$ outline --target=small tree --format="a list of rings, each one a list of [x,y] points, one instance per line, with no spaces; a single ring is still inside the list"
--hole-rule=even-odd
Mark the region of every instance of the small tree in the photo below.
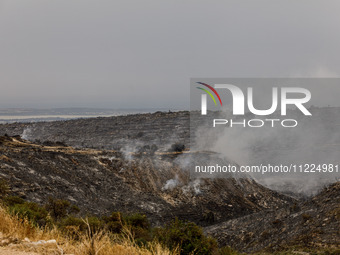
[[[188,222],[184,222],[176,218],[169,224],[162,228],[157,229],[155,234],[157,239],[162,243],[171,249],[176,249],[178,246],[180,249],[180,254],[194,254],[207,255],[212,253],[217,250],[217,243],[215,239],[208,237],[204,236],[202,228],[198,226],[194,223]]]
[[[57,220],[63,218],[67,216],[69,207],[70,207],[70,202],[66,200],[56,199],[51,198],[53,197],[49,197],[46,206],[45,205],[46,210],[48,210],[53,218]]]

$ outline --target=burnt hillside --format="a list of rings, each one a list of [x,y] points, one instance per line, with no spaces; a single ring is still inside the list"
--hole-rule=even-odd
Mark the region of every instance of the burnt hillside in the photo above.
[[[340,234],[340,181],[325,188],[317,195],[311,198],[306,201],[294,204],[289,208],[283,208],[279,210],[265,211],[230,220],[221,224],[210,226],[205,229],[206,233],[215,237],[219,240],[220,245],[229,245],[240,251],[247,252],[259,251],[265,249],[270,252],[294,246],[309,247],[313,249],[329,247],[335,247],[340,248],[340,244],[339,240]]]
[[[186,156],[179,153],[171,153],[137,156],[132,155],[127,159],[121,152],[90,149],[75,149],[71,147],[56,145],[41,145],[32,143],[17,137],[10,137],[2,136],[0,140],[0,177],[8,180],[13,194],[35,202],[44,203],[49,196],[68,200],[88,212],[99,215],[107,214],[112,211],[133,212],[141,212],[146,214],[154,224],[161,224],[175,217],[196,222],[201,225],[207,225],[263,210],[276,210],[283,207],[289,207],[295,200],[261,186],[251,179],[204,179],[190,180],[188,172],[176,165],[173,160],[174,156]],[[171,156],[171,160],[166,159]]]
[[[139,114],[111,117],[104,117],[81,119],[77,119],[65,121],[39,122],[31,123],[20,123],[4,124],[0,125],[0,135],[8,134],[9,136],[20,135],[25,139],[32,141],[43,141],[63,142],[71,146],[76,147],[106,149],[116,149],[132,147],[139,145],[150,145],[154,144],[163,148],[170,148],[173,143],[180,142],[189,146],[189,112],[183,111],[181,112],[159,112],[147,114]]]

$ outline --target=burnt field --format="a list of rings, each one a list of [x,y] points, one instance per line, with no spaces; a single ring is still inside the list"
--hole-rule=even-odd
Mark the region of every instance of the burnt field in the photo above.
[[[336,179],[329,185],[313,196],[294,196],[294,189],[288,190],[292,196],[275,191],[262,185],[249,176],[232,176],[212,179],[190,178],[189,168],[184,162],[195,160],[203,160],[214,155],[211,151],[190,151],[190,119],[189,112],[161,112],[114,117],[49,122],[0,124],[0,178],[9,182],[11,194],[42,205],[50,197],[69,201],[80,208],[83,215],[90,214],[101,216],[114,211],[145,214],[153,226],[163,225],[175,218],[196,223],[204,228],[205,233],[216,238],[221,246],[228,245],[240,251],[251,252],[263,250],[273,251],[289,246],[300,245],[304,247],[339,247],[339,184]],[[334,153],[337,148],[334,142],[326,148]],[[277,181],[271,185],[282,188],[286,183]],[[254,148],[263,148],[263,144]]]

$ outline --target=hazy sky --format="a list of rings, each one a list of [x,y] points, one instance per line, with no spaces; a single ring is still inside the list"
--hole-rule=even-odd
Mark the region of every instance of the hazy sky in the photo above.
[[[210,0],[107,0],[0,0],[0,107],[97,107],[120,108],[187,108],[189,104],[189,85],[191,77],[334,77],[340,75],[340,0],[317,0],[247,0],[224,1]]]

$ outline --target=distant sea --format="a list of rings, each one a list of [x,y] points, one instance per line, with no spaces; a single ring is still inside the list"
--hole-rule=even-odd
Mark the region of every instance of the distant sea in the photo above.
[[[87,108],[64,108],[42,109],[15,108],[14,108],[4,108],[0,110],[0,124],[8,123],[21,122],[32,122],[51,121],[64,120],[84,118],[105,117],[117,116],[134,114],[143,113],[152,113],[158,111],[169,111],[169,109],[109,109]]]

